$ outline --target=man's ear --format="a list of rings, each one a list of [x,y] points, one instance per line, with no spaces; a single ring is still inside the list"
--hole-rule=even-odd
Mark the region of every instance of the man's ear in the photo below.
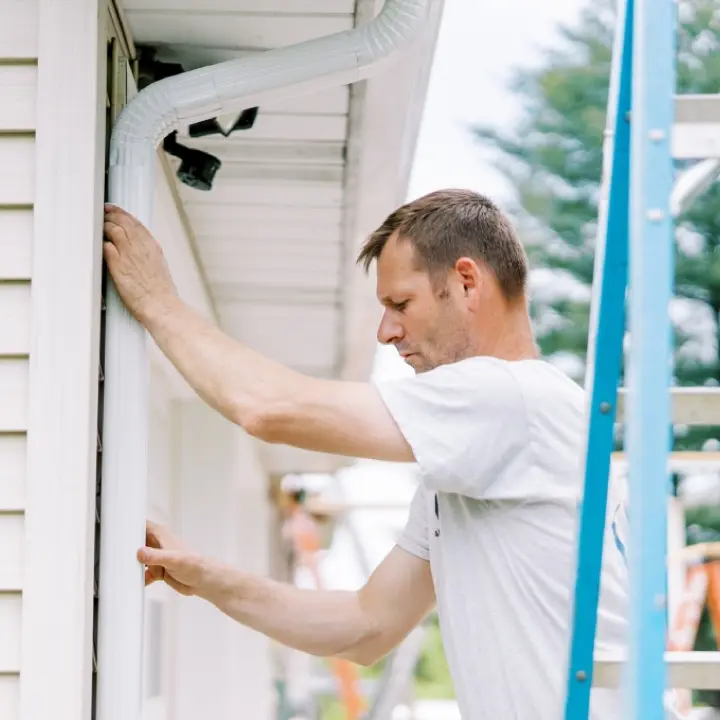
[[[479,289],[481,281],[481,275],[479,267],[475,261],[467,257],[459,258],[455,265],[455,271],[459,277],[466,295]]]

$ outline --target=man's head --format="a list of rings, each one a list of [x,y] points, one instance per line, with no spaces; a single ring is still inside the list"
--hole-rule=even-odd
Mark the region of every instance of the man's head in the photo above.
[[[528,272],[527,257],[509,221],[488,198],[467,190],[444,190],[431,193],[399,208],[368,238],[357,259],[368,270],[373,261],[377,261],[377,295],[385,309],[378,331],[378,340],[385,344],[393,344],[404,359],[418,372],[476,355],[494,353],[503,336],[512,333],[511,322],[517,317],[521,323],[527,320],[526,285]]]

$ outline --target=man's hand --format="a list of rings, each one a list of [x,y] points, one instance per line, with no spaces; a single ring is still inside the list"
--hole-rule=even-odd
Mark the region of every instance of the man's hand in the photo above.
[[[162,311],[164,304],[177,298],[177,291],[169,271],[160,245],[146,228],[134,217],[117,206],[106,205],[104,228],[106,240],[104,244],[104,255],[107,265],[119,294],[129,311],[143,324],[154,314]]]
[[[178,537],[173,534],[169,529],[162,525],[147,521],[146,530],[146,545],[138,551],[138,560],[146,566],[145,575],[145,585],[161,580],[183,595],[195,595],[200,589],[206,575],[207,561],[199,555],[187,551]]]

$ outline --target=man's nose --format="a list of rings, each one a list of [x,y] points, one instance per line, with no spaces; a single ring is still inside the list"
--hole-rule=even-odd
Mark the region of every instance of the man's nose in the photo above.
[[[403,338],[403,332],[402,326],[391,318],[386,310],[383,314],[378,328],[377,335],[378,342],[385,345],[393,344]]]

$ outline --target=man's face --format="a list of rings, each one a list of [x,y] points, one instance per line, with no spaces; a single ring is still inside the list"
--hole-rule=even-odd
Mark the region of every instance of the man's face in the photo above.
[[[377,295],[384,309],[377,336],[380,343],[394,345],[403,359],[417,372],[424,372],[440,365],[457,361],[471,355],[471,326],[472,314],[469,310],[467,296],[461,280],[452,273],[446,278],[436,278],[433,283],[427,271],[418,268],[413,247],[409,242],[390,238],[377,261]]]

